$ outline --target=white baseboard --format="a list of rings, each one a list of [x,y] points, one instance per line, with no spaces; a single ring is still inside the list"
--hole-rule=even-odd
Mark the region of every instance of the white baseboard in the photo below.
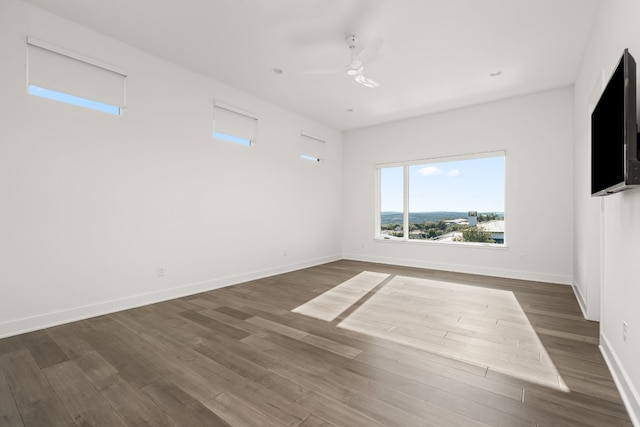
[[[624,368],[620,362],[614,350],[611,346],[605,335],[600,334],[600,350],[611,373],[629,415],[634,426],[640,427],[640,395],[630,380]]]
[[[587,300],[577,281],[573,277],[572,282],[572,288],[577,301],[584,318],[589,321],[600,322],[600,312],[598,306],[598,310],[592,310],[590,315],[588,307]]]
[[[0,338],[8,337],[102,315],[199,293],[249,281],[310,267],[342,259],[342,255],[334,255],[252,272],[188,284],[164,290],[131,296],[119,299],[102,302],[44,314],[0,323]]]
[[[588,319],[588,316],[586,308],[586,301],[574,277],[572,280],[572,288],[577,301],[580,308],[585,319]]]
[[[503,278],[527,280],[556,284],[571,285],[571,277],[567,275],[548,274],[526,271],[501,269],[477,266],[470,266],[458,264],[453,264],[433,262],[424,260],[406,259],[391,258],[357,254],[344,254],[342,258],[350,260],[380,263],[411,267],[431,269],[471,274],[483,275]]]

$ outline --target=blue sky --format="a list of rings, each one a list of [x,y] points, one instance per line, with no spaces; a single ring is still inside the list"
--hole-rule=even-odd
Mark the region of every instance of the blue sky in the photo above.
[[[110,105],[80,97],[75,96],[29,84],[28,90],[29,94],[57,101],[92,109],[116,115],[120,115],[120,108],[117,106]]]
[[[416,165],[409,166],[409,198],[410,212],[451,211],[459,211],[504,212],[504,156],[495,157]],[[381,168],[381,211],[403,211],[402,191],[403,167]]]

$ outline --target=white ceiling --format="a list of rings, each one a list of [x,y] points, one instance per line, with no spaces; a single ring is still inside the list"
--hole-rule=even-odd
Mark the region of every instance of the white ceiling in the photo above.
[[[179,0],[120,0],[98,1],[76,0],[26,0],[32,4],[276,104],[342,130],[349,130],[395,120],[571,85],[576,77],[598,0]],[[343,67],[350,62],[345,35],[355,33],[365,43],[381,36],[385,40],[377,56],[365,66],[365,75],[381,82],[381,87],[372,89],[359,85],[345,74],[310,74],[305,71]],[[284,69],[281,75],[273,73],[274,68]],[[502,71],[500,76],[490,77],[494,71]]]

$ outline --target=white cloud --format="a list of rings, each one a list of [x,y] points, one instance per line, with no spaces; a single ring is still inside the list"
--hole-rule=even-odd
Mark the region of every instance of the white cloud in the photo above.
[[[440,175],[443,172],[438,167],[432,166],[428,166],[420,169],[419,172],[421,175],[430,176]]]
[[[461,175],[461,173],[459,169],[454,169],[450,171],[449,171],[447,175],[450,177],[456,177]]]

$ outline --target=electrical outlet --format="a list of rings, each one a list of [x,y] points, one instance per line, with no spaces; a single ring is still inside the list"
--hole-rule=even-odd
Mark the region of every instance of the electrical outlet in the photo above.
[[[287,249],[283,250],[283,256],[287,256],[288,255],[288,251],[286,250]]]
[[[164,277],[165,275],[165,271],[164,267],[158,267],[157,272],[157,276],[160,277]]]
[[[519,254],[519,261],[524,262],[525,260],[525,255],[523,252]]]
[[[623,341],[625,342],[627,341],[628,327],[628,323],[625,321],[623,321]]]

